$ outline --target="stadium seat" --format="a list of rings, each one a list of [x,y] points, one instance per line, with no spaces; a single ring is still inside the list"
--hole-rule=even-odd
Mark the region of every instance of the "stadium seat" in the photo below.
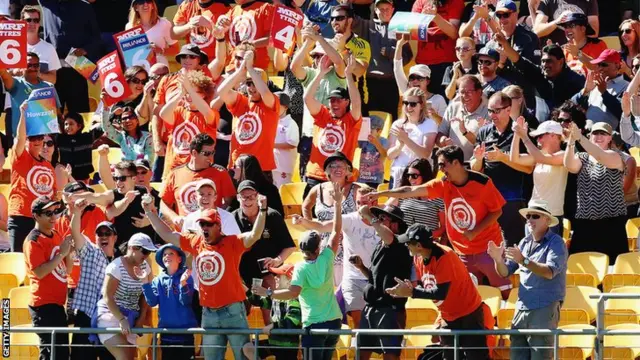
[[[10,290],[8,296],[10,300],[11,308],[28,308],[28,305],[31,299],[30,286],[20,286],[22,287],[17,287]]]
[[[609,257],[605,254],[597,252],[584,252],[570,255],[567,264],[567,273],[590,274],[594,276],[597,285],[601,284],[604,277],[607,274],[609,265]]]
[[[612,49],[619,50],[621,49],[621,45],[618,36],[602,36],[604,37],[600,37],[600,40],[604,41],[608,48]]]
[[[178,5],[172,5],[166,7],[162,16],[171,22],[173,22],[173,20],[176,14],[178,9]]]
[[[403,352],[406,352],[409,356],[406,358],[416,359],[422,353],[424,348],[427,346],[434,344],[434,342],[431,335],[418,335],[412,334],[406,336],[406,345],[407,349],[404,349]],[[411,330],[432,330],[435,328],[434,325],[422,325],[420,326],[416,326],[411,328]]]
[[[611,290],[619,287],[626,286],[640,286],[640,274],[617,274],[607,274],[603,280],[602,284],[603,292],[606,293],[611,292]]]
[[[295,264],[299,262],[304,261],[304,256],[302,252],[298,251],[294,251],[284,262],[284,263],[291,264]]]
[[[597,287],[596,281],[595,277],[591,274],[583,273],[567,273],[566,282],[566,286],[584,286]]]
[[[483,285],[479,285],[477,288],[484,302],[490,309],[493,317],[495,317],[500,309],[502,298],[501,293],[499,289],[494,287]]]
[[[13,308],[13,303],[10,312],[10,326],[14,327],[15,326],[31,326],[32,322],[32,319],[28,308]]]
[[[89,108],[90,112],[95,112],[97,109],[99,102],[99,100],[93,97],[89,97]]]
[[[561,353],[560,358],[563,359],[568,359],[585,360],[592,356],[595,338],[595,335],[559,335],[559,345]],[[595,330],[595,326],[584,324],[574,324],[568,325],[559,326],[560,329],[567,330],[579,330],[586,329]]]
[[[496,315],[497,320],[496,324],[499,329],[510,329],[511,327],[513,318],[515,313],[515,309],[513,308],[503,308],[498,311]]]
[[[376,190],[378,192],[385,191],[389,189],[389,183],[381,183],[383,184],[379,184]],[[388,200],[388,197],[384,196],[382,196],[378,198],[378,204],[382,205],[383,204]]]
[[[0,132],[6,134],[6,126],[5,122],[6,112],[2,112],[2,114],[0,114]]]
[[[614,264],[612,273],[619,274],[640,274],[640,253],[636,252],[631,252],[618,255],[616,259]]]
[[[638,234],[640,226],[640,218],[629,219],[626,223],[626,230],[629,246],[629,251],[632,252],[637,250],[637,242]],[[640,182],[640,169],[636,172],[638,172],[638,176],[635,182]],[[631,148],[634,149],[636,148]]]
[[[565,242],[565,244],[569,242],[570,242],[571,234],[571,221],[565,218],[563,220],[563,238]]]
[[[297,183],[290,183],[282,185],[279,190],[280,195],[285,212],[284,216],[287,217],[291,215],[296,214],[302,215],[302,211],[303,195],[307,184],[303,182],[299,182]]]
[[[391,127],[391,125],[394,120],[391,115],[391,114],[386,112],[380,111],[370,111],[369,114],[370,116],[374,115],[380,117],[384,122],[384,124],[381,133],[381,137],[387,138],[388,140],[389,136],[389,132]],[[390,89],[390,91],[394,91],[398,89],[393,88],[395,89]]]
[[[299,240],[302,235],[306,230],[302,226],[293,224],[293,220],[289,218],[285,218],[285,223],[289,232],[297,246]]]
[[[0,274],[0,294],[3,298],[8,297],[8,295],[11,289],[18,287],[18,282],[16,276],[13,274]]]
[[[439,312],[432,300],[408,298],[407,302],[405,306],[406,312],[406,328],[411,328],[422,325],[433,325],[438,316]]]
[[[508,297],[506,301],[505,308],[510,309],[515,309],[515,305],[517,301],[518,295],[518,288],[512,288],[510,292]]]
[[[632,350],[633,356],[632,358],[637,358],[640,354],[640,335],[604,335],[604,344],[605,348],[627,348]],[[605,329],[610,330],[632,330],[637,332],[640,331],[640,325],[636,323],[630,323],[626,324],[618,324],[609,326]],[[634,345],[637,347],[632,347],[628,345]]]
[[[336,346],[336,352],[334,352],[333,359],[351,358],[350,354],[352,350],[351,347],[352,339],[352,335],[341,335]],[[343,324],[341,328],[347,330],[351,328],[347,324]]]
[[[619,323],[623,321],[628,321],[629,319],[634,323],[638,323],[640,316],[640,302],[636,299],[608,299],[605,303],[606,316],[609,323]],[[640,294],[640,286],[623,286],[611,290],[612,293]],[[621,316],[624,319],[620,319]]]
[[[589,295],[596,294],[600,294],[600,292],[597,288],[582,286],[569,286],[566,290],[565,302],[563,304],[563,309],[582,309],[586,311],[588,315],[589,323],[593,322],[595,320],[597,312],[597,300],[589,298]]]
[[[160,192],[162,191],[163,185],[161,182],[151,182],[151,187],[157,191]]]
[[[296,156],[291,182],[294,183],[298,182],[302,182],[302,176],[305,174],[300,174],[300,154],[296,152]]]
[[[0,184],[0,193],[4,196],[8,203],[9,199],[9,196],[11,188],[10,189],[10,184]],[[5,163],[8,163],[8,161],[5,161]]]
[[[10,342],[11,344],[10,349],[11,355],[11,359],[16,360],[38,360],[39,356],[39,345],[40,341],[38,336],[34,333],[22,333],[12,332],[10,335]]]
[[[509,276],[511,282],[512,288],[513,289],[515,289],[519,287],[520,285],[520,276],[518,271]]]
[[[93,112],[86,112],[84,113],[80,113],[81,117],[82,116],[84,123],[84,131],[87,132],[91,127],[92,119],[95,113]]]
[[[270,76],[269,79],[270,80],[274,83],[273,84],[281,89],[284,89],[284,77],[280,76]]]
[[[23,253],[13,252],[9,252],[7,253],[0,253],[0,274],[11,274],[15,275],[18,285],[24,284],[27,274],[27,270]]]
[[[586,310],[582,309],[577,309],[561,308],[560,313],[559,326],[579,324],[589,325],[590,321],[589,316]]]

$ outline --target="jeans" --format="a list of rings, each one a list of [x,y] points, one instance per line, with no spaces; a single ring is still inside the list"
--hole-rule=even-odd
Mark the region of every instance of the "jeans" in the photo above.
[[[29,306],[29,312],[32,318],[33,327],[67,327],[67,315],[64,306],[57,304],[45,304],[40,306],[34,307]],[[55,358],[51,358],[51,349],[52,337],[50,333],[39,333],[38,336],[40,339],[39,356],[39,360],[48,360],[52,359],[59,360],[69,360],[69,335],[66,333],[59,333],[55,335],[54,344],[55,342]]]
[[[311,151],[313,144],[313,137],[303,136],[300,139],[298,146],[298,151],[300,159],[299,162],[299,172],[301,179],[305,176],[306,171],[306,167],[310,157]]]
[[[245,329],[249,328],[247,317],[243,302],[238,302],[216,309],[207,307],[203,307],[202,312],[202,327],[206,329],[233,328],[238,329],[238,328]],[[202,351],[206,360],[223,360],[226,351],[227,339],[231,346],[235,359],[238,360],[244,359],[242,348],[245,343],[249,342],[249,335],[203,335]]]
[[[307,353],[305,359],[316,360],[330,360],[332,357],[339,339],[339,336],[335,335],[302,335],[302,343],[303,351]],[[314,329],[341,329],[341,319],[336,319],[334,320],[312,324],[308,327],[304,327],[305,330]]]
[[[164,170],[165,158],[164,156],[156,156],[156,158],[154,162],[152,171],[153,173],[152,181],[155,182],[162,182],[162,175]]]
[[[11,244],[11,252],[23,252],[23,244],[25,239],[29,233],[33,230],[35,226],[35,222],[34,218],[30,217],[20,216],[10,216],[7,223],[9,239]]]

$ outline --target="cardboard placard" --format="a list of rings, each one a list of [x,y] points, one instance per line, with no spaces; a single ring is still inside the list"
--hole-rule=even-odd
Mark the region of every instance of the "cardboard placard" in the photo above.
[[[27,35],[26,22],[22,21],[0,21],[0,68],[8,69],[11,68],[17,68],[22,69],[27,67],[27,59],[26,55],[27,51]]]
[[[27,136],[46,135],[46,134],[59,133],[59,127],[57,115],[57,111],[56,92],[54,87],[46,87],[48,88],[37,89],[32,91],[27,100],[27,106],[25,112],[26,128]]]
[[[97,66],[102,87],[106,93],[103,100],[105,106],[110,106],[119,101],[126,98],[131,94],[131,90],[124,77],[121,63],[119,59],[117,51],[114,51],[98,61]]]
[[[410,40],[427,41],[428,35],[428,29],[429,25],[435,16],[433,15],[428,15],[420,13],[408,12],[396,12],[389,23],[389,32],[399,34],[410,34]]]
[[[118,47],[126,68],[136,65],[143,66],[148,72],[152,65],[156,63],[156,58],[155,54],[152,50],[147,36],[141,25],[114,35],[114,40]]]
[[[276,6],[273,18],[270,35],[269,44],[278,49],[288,52],[295,44],[294,40],[295,38],[295,29],[302,27],[304,16],[293,10],[284,6]]]
[[[72,49],[69,55],[65,58],[65,62],[68,64],[84,77],[86,79],[92,83],[95,84],[99,77],[96,65],[90,60],[84,56],[79,56],[73,55],[73,51],[76,49]]]

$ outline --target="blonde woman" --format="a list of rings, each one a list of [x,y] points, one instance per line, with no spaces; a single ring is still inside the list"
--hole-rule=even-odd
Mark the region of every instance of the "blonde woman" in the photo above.
[[[178,41],[171,38],[172,24],[169,20],[158,16],[158,8],[155,0],[134,0],[130,7],[128,23],[126,24],[125,29],[129,29],[139,25],[143,28],[151,44],[151,46],[156,55],[157,62],[169,65],[166,56],[176,55],[179,49]]]
[[[512,101],[511,109],[510,114],[511,119],[516,119],[521,116],[525,119],[526,123],[530,129],[534,129],[538,127],[539,123],[535,115],[534,111],[528,108],[524,95],[524,91],[520,86],[516,85],[509,85],[501,91],[508,96]]]
[[[435,142],[438,125],[432,118],[428,116],[427,109],[426,95],[424,91],[417,87],[413,87],[404,92],[403,97],[402,118],[395,121],[391,127],[389,141],[388,157],[392,160],[391,171],[392,180],[390,186],[395,187],[399,186],[402,179],[402,174],[404,170],[411,161],[419,158],[430,159]]]
[[[633,67],[633,59],[640,54],[640,22],[636,20],[627,19],[620,24],[619,29],[619,38],[621,49],[622,65],[621,71],[630,78],[633,77],[632,71]]]

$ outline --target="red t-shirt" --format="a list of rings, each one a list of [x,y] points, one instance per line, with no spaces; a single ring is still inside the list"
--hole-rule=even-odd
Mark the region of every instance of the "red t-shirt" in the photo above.
[[[340,119],[336,119],[332,117],[327,107],[322,104],[320,112],[313,116],[314,121],[313,145],[311,150],[310,159],[307,165],[306,171],[306,175],[320,180],[327,181],[323,168],[325,159],[336,151],[340,151],[344,153],[350,161],[353,161],[354,154],[358,141],[358,137],[362,123],[362,117],[355,120],[349,111]]]
[[[196,0],[187,0],[180,4],[173,20],[174,25],[185,25],[193,16],[201,15],[209,19],[215,25],[219,16],[225,14],[229,11],[230,7],[222,3],[215,2],[205,9],[201,8]],[[190,32],[186,38],[189,43],[198,46],[202,51],[206,53],[210,63],[215,57],[216,40],[211,30],[203,27],[195,31]]]
[[[200,305],[216,309],[234,303],[244,301],[246,296],[242,286],[242,281],[239,270],[240,261],[243,254],[246,250],[243,243],[236,235],[224,237],[221,241],[214,245],[207,244],[201,235],[190,233],[182,233],[180,237],[180,245],[181,249],[192,254],[195,258],[195,263],[199,280]]]
[[[275,157],[273,152],[279,119],[279,115],[280,105],[278,97],[274,96],[275,100],[273,108],[267,107],[262,100],[258,102],[249,101],[247,97],[238,93],[235,104],[227,107],[229,111],[234,117],[230,149],[231,149],[229,168],[232,168],[236,160],[240,155],[247,154],[254,155],[258,160],[263,171],[270,171],[276,169]]]
[[[437,64],[457,61],[455,53],[455,46],[456,40],[449,37],[432,21],[429,25],[427,32],[428,32],[427,41],[418,41],[418,48],[415,60],[417,64],[422,64],[433,65]],[[447,0],[445,4],[438,7],[438,14],[447,21],[458,20],[458,25],[462,16],[465,4],[463,0]],[[411,11],[421,13],[423,9],[427,4],[432,2],[432,0],[416,0]]]
[[[469,171],[468,180],[464,186],[456,186],[445,178],[433,180],[426,184],[429,198],[442,198],[445,204],[446,226],[447,234],[451,244],[457,253],[467,255],[477,254],[486,252],[489,240],[499,245],[503,240],[500,226],[497,221],[486,228],[470,241],[462,235],[465,231],[472,230],[491,212],[495,212],[501,209],[506,202],[489,177],[480,173]]]
[[[455,252],[451,248],[434,242],[434,245],[441,249],[443,253],[438,255],[433,253],[427,265],[425,265],[422,257],[418,256],[414,257],[414,264],[418,278],[422,283],[423,288],[427,289],[435,287],[437,288],[439,284],[449,283],[449,289],[445,299],[440,301],[433,301],[440,311],[442,318],[446,321],[452,321],[469,314],[477,309],[483,301],[466,267]]]
[[[598,58],[601,52],[607,49],[607,46],[605,42],[599,39],[589,38],[585,46],[580,49],[584,54],[594,59]],[[574,58],[573,55],[568,52],[568,50],[564,49],[564,53],[566,61],[566,63],[570,68],[572,70],[581,75],[586,76],[588,71],[586,67],[578,58]]]
[[[18,158],[12,150],[10,153],[9,161],[11,165],[11,187],[8,204],[8,216],[17,216],[32,217],[31,208],[32,202],[38,197],[43,196],[54,197],[56,187],[54,169],[50,162],[44,160],[36,160],[25,148]]]
[[[228,43],[232,50],[244,40],[253,43],[257,40],[270,36],[271,29],[275,7],[271,4],[259,1],[255,1],[247,4],[235,6],[227,13],[232,23],[230,27],[228,35],[229,41]],[[267,71],[270,61],[268,53],[268,49],[265,45],[264,47],[255,48],[254,67]],[[227,66],[227,72],[233,70],[233,62]]]
[[[180,216],[184,216],[198,209],[198,205],[196,199],[196,186],[199,180],[204,179],[212,179],[216,185],[217,195],[215,206],[218,207],[222,205],[223,198],[236,195],[236,190],[231,178],[226,169],[217,165],[197,171],[190,169],[187,165],[183,165],[170,172],[160,195],[163,202],[168,206],[175,209]]]
[[[25,240],[23,249],[25,261],[27,268],[27,274],[31,283],[31,298],[29,305],[34,307],[49,304],[56,304],[64,306],[67,299],[67,273],[65,261],[61,261],[55,269],[40,280],[35,276],[34,269],[48,262],[52,259],[60,252],[59,247],[63,240],[61,234],[54,230],[50,237],[45,235],[34,229],[29,234]]]

